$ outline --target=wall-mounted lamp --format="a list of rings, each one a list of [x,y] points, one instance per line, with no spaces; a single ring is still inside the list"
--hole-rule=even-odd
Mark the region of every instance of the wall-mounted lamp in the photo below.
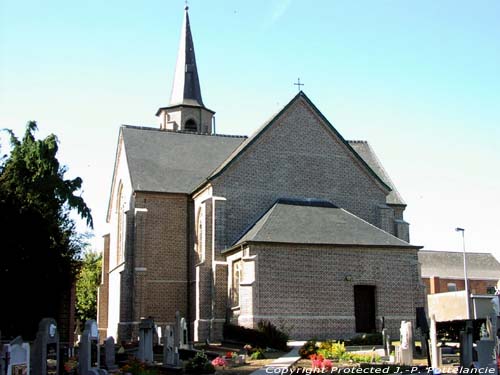
[[[344,277],[344,281],[348,281],[348,282],[352,281],[352,277],[351,275],[347,275]]]

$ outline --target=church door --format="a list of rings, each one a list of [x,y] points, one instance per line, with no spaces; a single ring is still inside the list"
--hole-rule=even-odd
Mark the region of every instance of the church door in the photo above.
[[[355,316],[356,332],[370,333],[375,332],[376,328],[375,319],[375,286],[365,285],[354,285],[354,298]]]

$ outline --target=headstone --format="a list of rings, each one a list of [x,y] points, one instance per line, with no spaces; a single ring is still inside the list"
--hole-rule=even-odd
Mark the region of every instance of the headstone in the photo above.
[[[2,352],[2,356],[3,362],[1,367],[2,371],[2,375],[30,375],[30,347],[28,343],[24,343],[21,337],[17,337],[12,341],[8,344],[4,345]]]
[[[163,341],[164,345],[163,356],[163,365],[169,367],[179,367],[180,365],[179,354],[177,349],[175,346],[175,333],[173,327],[167,325],[164,331]]]
[[[113,337],[109,337],[104,341],[105,361],[105,366],[108,371],[111,370],[115,370],[119,367],[116,365],[115,350],[115,342]]]
[[[412,327],[412,323],[408,321],[402,321],[400,331],[400,342],[398,359],[398,363],[406,365],[412,365],[413,361],[413,348]]]
[[[480,340],[476,342],[477,359],[479,360],[475,363],[475,367],[483,370],[482,373],[489,374],[498,374],[497,360],[497,341],[495,337],[495,333],[497,330],[497,311],[492,307],[492,312],[487,318],[485,326]]]
[[[467,320],[465,323],[465,329],[460,332],[460,365],[466,368],[470,368],[473,362],[473,325],[472,320]]]
[[[180,319],[180,348],[183,349],[189,349],[188,336],[188,330],[186,321],[184,317]]]
[[[106,372],[103,370],[99,370],[100,364],[100,357],[98,328],[95,320],[87,320],[84,327],[84,330],[81,336],[79,356],[79,375],[98,375]]]
[[[177,347],[177,349],[180,345],[180,339],[181,325],[181,321],[180,312],[178,311],[176,311],[175,316],[175,320],[174,339],[174,347]]]
[[[142,362],[149,363],[153,363],[153,340],[154,332],[153,334],[154,326],[154,322],[151,318],[141,319],[139,327],[139,348],[138,357]]]
[[[43,318],[39,324],[38,330],[31,355],[31,373],[34,375],[57,375],[59,372],[59,336],[56,321],[51,318]]]
[[[383,342],[384,354],[385,356],[389,356],[390,352],[388,344],[388,336],[387,329],[385,328],[383,329],[382,330],[382,338]]]

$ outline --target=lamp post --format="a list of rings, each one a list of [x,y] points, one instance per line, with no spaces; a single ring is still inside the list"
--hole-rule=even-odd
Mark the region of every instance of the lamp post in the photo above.
[[[465,238],[464,234],[466,229],[457,227],[455,230],[462,233],[463,253],[464,278],[465,289],[466,293],[466,299],[467,317],[468,321],[470,318],[470,309],[469,294],[469,290],[467,274],[466,250],[465,247]]]

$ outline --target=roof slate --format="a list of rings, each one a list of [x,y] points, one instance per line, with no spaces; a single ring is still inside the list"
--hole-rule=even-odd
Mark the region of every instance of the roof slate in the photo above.
[[[207,135],[188,133],[161,131],[157,129],[126,126],[122,126],[123,141],[133,189],[139,191],[179,193],[190,193],[203,182],[210,173],[227,158],[236,147],[244,141],[246,137],[236,136]]]
[[[463,279],[464,275],[463,252],[453,252],[437,251],[421,250],[418,255],[421,266],[421,271],[422,277],[431,277],[436,276],[442,278]],[[466,252],[467,272],[468,278],[483,279],[500,279],[500,264],[494,256],[490,253],[474,253]]]
[[[347,141],[349,144],[370,167],[392,190],[386,197],[386,201],[388,204],[403,205],[407,205],[403,199],[397,190],[394,184],[378,158],[368,142],[364,141]]]
[[[256,221],[233,246],[237,246],[247,242],[263,242],[328,245],[366,246],[389,247],[406,247],[416,248],[416,247],[374,226],[343,209],[336,207],[332,204],[328,205],[321,202],[317,204],[309,200],[303,203],[278,200],[261,218]]]

